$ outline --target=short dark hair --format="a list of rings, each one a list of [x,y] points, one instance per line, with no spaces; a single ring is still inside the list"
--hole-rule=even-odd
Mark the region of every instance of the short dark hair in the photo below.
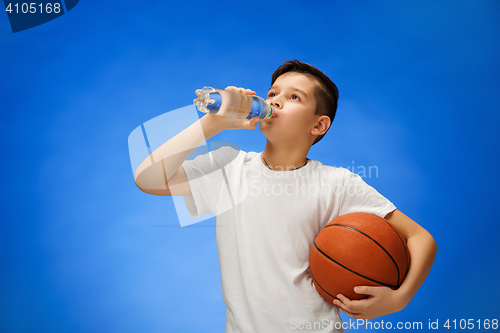
[[[284,62],[280,67],[276,69],[272,75],[271,87],[278,77],[289,72],[295,72],[303,74],[313,79],[317,83],[317,87],[315,90],[315,97],[317,102],[315,114],[320,115],[327,115],[332,123],[335,117],[338,103],[339,94],[337,86],[332,82],[328,76],[318,69],[306,63],[293,59]],[[324,134],[317,137],[313,144],[313,145],[321,140],[324,135]]]

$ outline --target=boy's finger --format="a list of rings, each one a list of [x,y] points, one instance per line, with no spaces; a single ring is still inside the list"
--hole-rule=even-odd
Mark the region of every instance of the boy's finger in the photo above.
[[[341,294],[339,294],[338,296],[337,294],[338,301],[336,302],[341,302],[343,306],[341,307],[345,310],[350,312],[351,313],[358,313],[360,309],[359,309],[358,305],[359,305],[358,301],[354,300],[350,300],[350,299]]]
[[[257,125],[260,120],[261,119],[257,117],[252,119],[251,118],[250,122],[253,128],[256,128]]]
[[[253,118],[249,120],[243,120],[242,127],[248,129],[255,129],[257,124],[260,119],[258,118]]]
[[[346,311],[348,311],[348,307],[347,304],[350,300],[344,296],[340,294],[338,296],[337,294],[337,299],[334,299],[333,303],[339,307],[345,310]]]
[[[357,294],[372,295],[372,297],[377,290],[376,287],[364,286],[358,286],[354,288],[354,292],[359,293]]]
[[[256,95],[256,92],[250,89],[246,89],[242,87],[230,86],[228,86],[224,89],[232,91],[237,92],[243,93],[249,95]]]
[[[247,95],[256,95],[256,92],[250,89],[246,89],[241,87],[242,88],[238,88],[238,92],[240,92]]]
[[[355,319],[367,319],[360,313],[353,313],[346,311],[342,309],[339,310],[343,312],[346,314],[351,317]]]
[[[347,306],[342,302],[338,300],[334,300],[333,304],[337,306],[341,309],[340,310],[347,314],[351,316],[356,315],[360,315],[360,313],[355,312]]]
[[[337,297],[342,303],[346,304],[350,303],[350,299],[349,299],[343,295],[342,294],[338,294]]]

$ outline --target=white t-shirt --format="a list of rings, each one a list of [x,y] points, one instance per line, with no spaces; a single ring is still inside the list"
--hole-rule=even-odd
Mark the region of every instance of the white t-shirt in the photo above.
[[[368,212],[384,217],[396,208],[393,204],[368,185],[357,175],[345,169],[326,166],[315,160],[309,160],[304,167],[291,171],[272,171],[261,162],[260,153],[239,151],[229,147],[224,147],[183,163],[192,193],[183,198],[193,218],[211,212],[216,216],[217,243],[222,282],[223,298],[227,308],[225,333],[310,332],[343,332],[339,325],[341,321],[337,308],[325,301],[315,289],[309,271],[309,258],[311,247],[319,231],[335,217],[352,212]]]

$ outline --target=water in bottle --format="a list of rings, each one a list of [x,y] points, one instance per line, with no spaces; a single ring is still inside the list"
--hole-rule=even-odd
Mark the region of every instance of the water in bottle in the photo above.
[[[241,119],[251,119],[256,117],[263,118],[268,118],[272,116],[272,107],[266,103],[266,101],[260,97],[245,94],[228,90],[206,86],[201,89],[197,89],[195,92],[198,97],[192,101],[201,112]]]

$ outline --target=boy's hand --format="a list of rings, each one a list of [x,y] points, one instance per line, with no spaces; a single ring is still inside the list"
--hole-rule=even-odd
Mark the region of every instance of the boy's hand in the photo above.
[[[358,319],[371,319],[382,316],[402,310],[407,304],[401,296],[399,295],[398,290],[393,290],[387,287],[379,286],[377,287],[365,286],[354,287],[354,291],[359,294],[369,295],[369,298],[360,300],[350,300],[342,294],[337,295],[338,300],[334,300],[334,304],[341,308],[342,311],[353,318]]]
[[[231,91],[243,93],[247,95],[256,95],[256,92],[250,89],[247,89],[239,87],[231,86],[229,86],[224,89],[229,90]]]
[[[220,115],[207,114],[203,117],[208,121],[214,126],[218,127],[220,131],[228,129],[255,129],[260,120],[261,119],[257,117],[250,120],[242,119],[236,119],[236,118],[220,116]],[[239,87],[229,86],[224,89],[232,91],[243,93],[247,95],[256,95],[256,92],[252,90]]]

